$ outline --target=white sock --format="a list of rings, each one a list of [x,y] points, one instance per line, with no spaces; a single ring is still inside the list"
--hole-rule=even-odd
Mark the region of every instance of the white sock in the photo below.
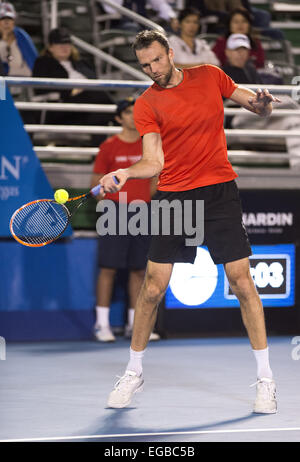
[[[109,307],[96,306],[96,326],[103,328],[108,327],[110,327],[109,316]]]
[[[127,324],[131,329],[133,326],[134,319],[134,315],[135,311],[134,308],[130,308],[128,311],[128,315]]]
[[[256,350],[252,350],[254,354],[257,364],[257,378],[267,378],[272,379],[273,377],[272,371],[270,367],[269,360],[269,351],[268,346],[266,349]]]
[[[138,376],[142,375],[143,370],[142,365],[142,359],[144,355],[145,351],[145,350],[137,352],[137,351],[132,350],[131,346],[130,349],[130,359],[125,371],[129,371],[128,370],[136,372]]]

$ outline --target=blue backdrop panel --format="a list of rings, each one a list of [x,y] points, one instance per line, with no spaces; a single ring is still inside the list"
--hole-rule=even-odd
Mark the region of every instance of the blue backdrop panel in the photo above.
[[[91,337],[94,317],[96,281],[98,274],[97,262],[98,254],[98,244],[97,239],[73,239],[61,241],[38,249],[25,247],[11,240],[0,240],[0,251],[1,259],[5,264],[0,265],[0,335],[8,340],[50,340],[85,339]],[[125,289],[122,281],[118,281],[114,295],[111,312],[111,321],[113,326],[122,326],[124,322]]]
[[[30,138],[24,129],[23,122],[18,111],[15,107],[11,96],[7,88],[5,100],[0,100],[0,124],[1,128],[0,147],[0,209],[1,213],[0,230],[0,236],[5,237],[10,236],[9,227],[9,223],[11,216],[16,209],[25,203],[36,199],[53,197],[53,190],[50,185],[37,157],[33,149]],[[65,236],[70,235],[72,231],[70,226],[63,235]]]
[[[239,302],[230,289],[223,265],[214,265],[212,261],[206,258],[207,248],[203,246],[198,249],[199,255],[194,264],[175,264],[173,273],[176,277],[172,284],[172,279],[166,293],[165,302],[166,308],[172,309],[227,308],[239,307]],[[263,304],[266,307],[289,307],[295,305],[295,244],[276,244],[272,245],[252,245],[253,254],[250,258],[250,271]]]

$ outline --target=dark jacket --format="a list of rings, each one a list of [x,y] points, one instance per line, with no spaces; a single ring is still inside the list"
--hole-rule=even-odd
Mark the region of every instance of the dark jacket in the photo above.
[[[69,78],[66,69],[62,66],[58,60],[54,58],[51,54],[47,52],[44,56],[41,56],[36,59],[33,69],[32,77],[36,77],[61,78]],[[81,73],[89,79],[95,79],[96,77],[95,73],[81,60],[76,61],[70,60],[75,70]],[[61,99],[64,103],[69,100],[71,96],[71,90],[60,90]],[[43,90],[36,90],[37,94],[45,93],[49,93],[49,88],[47,91]],[[51,91],[57,91],[55,88]]]
[[[110,113],[98,113],[64,112],[48,111],[45,123],[64,124],[97,125],[105,125],[111,121],[113,117]],[[84,103],[93,104],[113,104],[114,102],[112,98],[108,92],[100,90],[84,90],[76,95],[72,95],[72,90],[59,90],[54,87],[50,89],[36,89],[34,94],[39,95],[55,92],[60,94],[59,102],[78,104]],[[69,78],[68,73],[64,67],[48,51],[45,56],[40,56],[35,62],[33,73],[33,77],[48,78]],[[82,74],[89,79],[97,78],[95,74],[82,60],[71,60],[74,69]]]
[[[260,76],[256,70],[255,66],[250,62],[249,62],[242,68],[236,67],[229,64],[228,63],[223,66],[222,65],[222,70],[233,79],[236,83],[247,84],[258,84],[262,83]]]

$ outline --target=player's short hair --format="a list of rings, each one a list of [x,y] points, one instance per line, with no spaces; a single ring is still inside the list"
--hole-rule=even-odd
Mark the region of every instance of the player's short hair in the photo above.
[[[137,50],[141,50],[142,49],[147,48],[152,45],[152,43],[156,41],[158,42],[166,49],[167,53],[169,52],[169,48],[170,48],[168,40],[166,36],[162,33],[156,30],[144,30],[137,34],[134,42],[132,45],[135,55]]]

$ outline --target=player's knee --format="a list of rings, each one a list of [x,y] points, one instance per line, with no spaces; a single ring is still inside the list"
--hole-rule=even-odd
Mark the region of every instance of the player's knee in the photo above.
[[[154,305],[157,305],[160,301],[163,296],[164,292],[164,288],[161,286],[160,282],[155,280],[155,279],[150,278],[150,281],[148,277],[148,280],[145,281],[144,288],[144,295],[147,302]]]
[[[249,293],[253,290],[254,286],[252,278],[249,269],[245,269],[247,270],[236,272],[232,274],[228,277],[229,283],[234,293],[235,293],[241,296],[247,297]]]

